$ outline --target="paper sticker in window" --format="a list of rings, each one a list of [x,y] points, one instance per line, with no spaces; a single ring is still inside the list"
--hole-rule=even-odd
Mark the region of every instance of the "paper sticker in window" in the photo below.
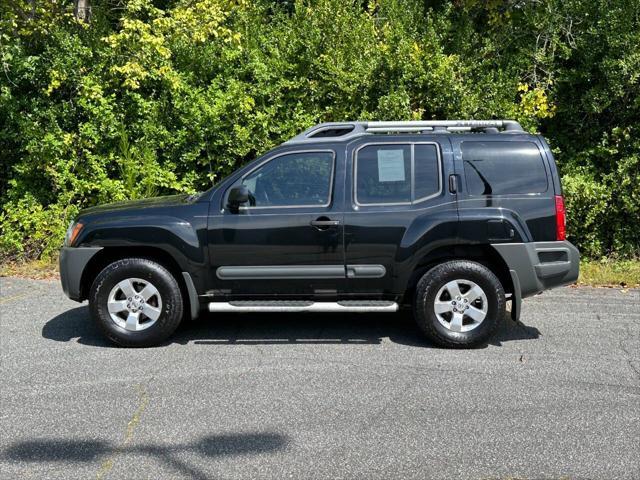
[[[377,150],[378,174],[378,182],[401,182],[405,181],[405,170],[403,150],[401,148],[396,150]]]

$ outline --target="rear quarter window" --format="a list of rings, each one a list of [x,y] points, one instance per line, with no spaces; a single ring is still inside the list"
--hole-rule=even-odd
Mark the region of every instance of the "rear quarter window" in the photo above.
[[[470,195],[494,195],[540,193],[547,191],[548,185],[548,180],[542,156],[536,144],[532,142],[520,141],[488,141],[484,142],[466,141],[461,145],[466,183]]]

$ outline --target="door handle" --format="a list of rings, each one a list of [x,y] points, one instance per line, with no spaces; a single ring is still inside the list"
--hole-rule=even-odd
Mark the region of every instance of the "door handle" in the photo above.
[[[449,187],[450,193],[457,193],[458,191],[458,176],[455,174],[453,174],[449,176]]]
[[[341,223],[340,222],[339,220],[315,220],[310,222],[310,225],[318,227],[326,227],[337,226]]]

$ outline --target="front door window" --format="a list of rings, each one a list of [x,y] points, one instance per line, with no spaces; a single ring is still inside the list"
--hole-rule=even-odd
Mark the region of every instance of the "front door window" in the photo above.
[[[242,183],[250,190],[250,207],[264,208],[277,207],[327,206],[330,202],[334,156],[332,152],[299,152],[279,156],[260,166],[243,178]]]

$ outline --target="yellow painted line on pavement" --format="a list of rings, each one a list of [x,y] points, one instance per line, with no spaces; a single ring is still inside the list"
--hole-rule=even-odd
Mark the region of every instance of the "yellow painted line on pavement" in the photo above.
[[[124,451],[131,441],[133,437],[134,431],[137,426],[141,421],[141,417],[149,402],[149,397],[145,388],[144,385],[138,385],[137,387],[139,398],[139,404],[130,421],[128,422],[123,441],[115,450],[112,455],[103,462],[97,474],[96,479],[101,480],[105,478],[112,469],[118,456]]]
[[[5,297],[0,297],[0,305],[9,303],[16,300],[27,297],[29,293],[22,293],[24,294],[19,294],[11,296]]]

